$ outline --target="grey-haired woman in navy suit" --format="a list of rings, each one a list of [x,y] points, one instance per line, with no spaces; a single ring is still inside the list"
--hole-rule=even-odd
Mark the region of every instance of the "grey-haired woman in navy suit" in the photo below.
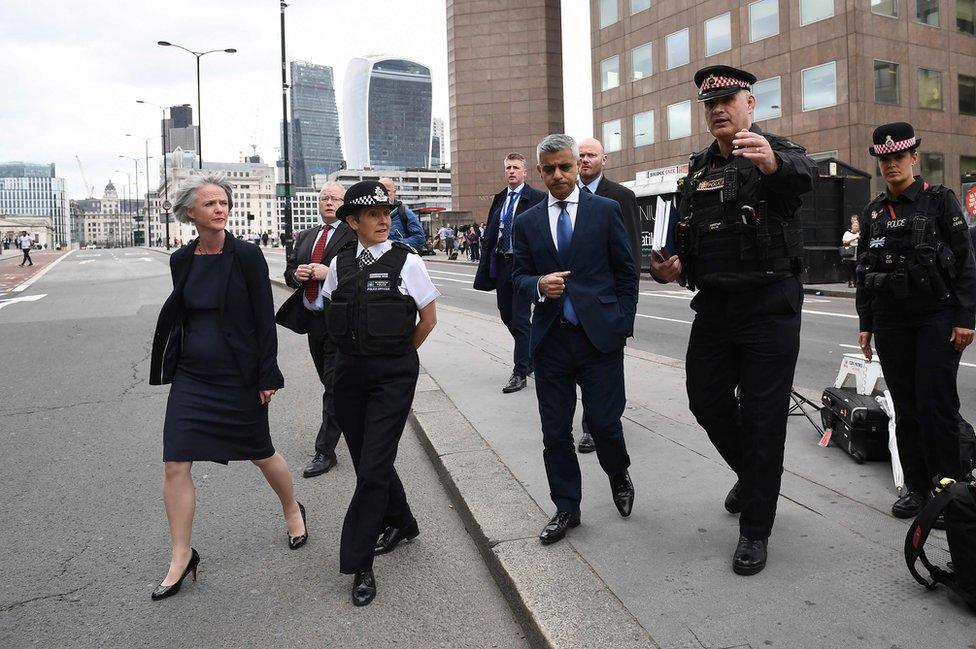
[[[232,205],[232,187],[222,176],[198,175],[186,182],[175,202],[174,211],[179,220],[192,223],[200,236],[172,254],[170,261],[174,290],[161,309],[153,343],[150,384],[171,384],[163,434],[164,498],[173,549],[167,574],[151,595],[155,601],[176,594],[188,573],[195,577],[200,555],[189,545],[196,501],[191,469],[193,461],[220,462],[249,460],[259,467],[281,501],[290,548],[297,549],[307,541],[304,507],[295,499],[291,474],[285,459],[274,449],[269,432],[268,403],[285,382],[277,364],[277,343],[273,304],[267,264],[259,247],[240,242],[224,230]]]

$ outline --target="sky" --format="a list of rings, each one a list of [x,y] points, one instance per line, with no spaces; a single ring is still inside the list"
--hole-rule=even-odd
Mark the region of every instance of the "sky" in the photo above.
[[[88,196],[75,155],[81,160],[87,180],[99,198],[110,177],[120,191],[134,180],[135,157],[138,161],[140,193],[145,193],[145,139],[149,137],[150,179],[158,183],[160,109],[135,103],[139,99],[164,106],[192,103],[196,120],[195,57],[175,48],[156,45],[162,39],[199,51],[236,47],[237,54],[213,53],[201,58],[203,160],[236,162],[254,146],[266,162],[273,164],[278,154],[281,107],[279,3],[274,0],[164,0],[154,3],[101,0],[0,0],[0,79],[4,85],[0,111],[0,161],[55,162],[58,177],[66,178],[71,199]],[[286,11],[287,60],[305,60],[334,67],[340,114],[343,78],[350,58],[377,53],[413,58],[431,68],[433,81],[433,116],[448,120],[446,0],[293,0]],[[588,0],[563,0],[564,88],[567,132],[579,137],[591,136],[592,128]]]

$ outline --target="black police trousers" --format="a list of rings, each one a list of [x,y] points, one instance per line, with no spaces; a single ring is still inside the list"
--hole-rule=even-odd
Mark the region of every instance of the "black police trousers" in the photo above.
[[[961,355],[950,342],[955,315],[954,309],[948,308],[926,314],[875,314],[874,319],[874,337],[885,380],[894,402],[898,451],[905,478],[906,488],[912,492],[932,489],[931,478],[935,476],[962,478],[961,444],[959,430],[959,399],[957,389],[957,374]]]
[[[768,538],[775,516],[783,468],[784,449],[791,391],[798,351],[803,296],[800,281],[793,277],[739,294],[702,289],[691,303],[696,315],[692,327],[686,359],[686,378],[690,409],[718,451],[739,479],[743,505],[740,517],[740,535],[753,540]]]
[[[396,356],[354,356],[339,351],[337,355],[334,395],[336,416],[345,437],[356,472],[356,487],[343,523],[340,547],[340,572],[352,575],[372,568],[375,545],[383,528],[388,525],[404,527],[413,520],[404,489],[394,467],[399,442],[413,401],[419,370],[419,359],[416,351]]]

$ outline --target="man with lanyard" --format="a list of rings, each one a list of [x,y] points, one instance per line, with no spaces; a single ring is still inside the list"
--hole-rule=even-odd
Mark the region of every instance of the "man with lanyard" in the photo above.
[[[497,306],[500,316],[514,340],[514,362],[512,374],[501,392],[510,393],[526,388],[526,377],[530,372],[530,352],[529,342],[531,301],[514,290],[511,278],[513,265],[512,228],[517,216],[545,198],[546,194],[525,183],[526,173],[525,157],[521,154],[513,152],[506,156],[504,163],[507,187],[495,195],[491,205],[486,229],[481,245],[481,257],[473,286],[478,290],[490,291],[495,289]]]
[[[737,575],[755,575],[766,566],[768,540],[773,526],[782,473],[789,402],[799,346],[802,299],[802,245],[797,214],[802,202],[799,196],[810,190],[818,169],[803,148],[779,136],[765,133],[751,121],[756,99],[750,90],[757,78],[749,72],[725,66],[710,66],[697,71],[694,79],[713,143],[690,157],[688,175],[679,181],[676,238],[680,263],[653,268],[658,279],[674,280],[680,272],[687,288],[699,290],[690,304],[696,314],[690,334],[686,363],[689,408],[738,479],[725,500],[726,511],[739,515],[739,541],[733,555],[732,568]]]

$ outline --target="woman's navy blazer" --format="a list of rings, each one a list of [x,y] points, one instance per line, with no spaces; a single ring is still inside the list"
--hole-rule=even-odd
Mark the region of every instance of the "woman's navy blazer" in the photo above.
[[[274,318],[274,307],[267,263],[260,248],[238,240],[226,232],[223,254],[215,272],[221,273],[221,284],[225,287],[219,310],[220,329],[231,351],[243,378],[261,390],[280,389],[285,383],[277,362],[277,333]],[[182,345],[184,319],[183,290],[199,239],[194,239],[170,255],[170,266],[174,288],[161,309],[153,340],[150,373],[150,385],[171,384],[178,364]]]

